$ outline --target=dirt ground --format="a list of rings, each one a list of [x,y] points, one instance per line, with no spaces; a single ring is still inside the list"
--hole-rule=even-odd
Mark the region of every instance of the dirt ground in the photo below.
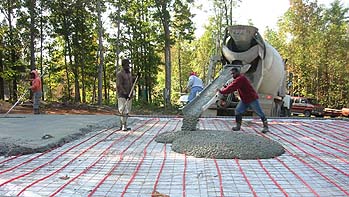
[[[111,106],[101,106],[84,104],[64,103],[55,102],[51,103],[45,103],[43,102],[40,106],[40,112],[43,114],[66,114],[89,115],[114,115],[119,113],[115,107]],[[156,108],[148,106],[140,105],[142,106],[133,106],[130,114],[139,115],[181,115],[181,111],[178,107],[174,106],[170,108],[165,109],[162,107],[156,107]],[[9,114],[29,114],[33,113],[33,108],[31,102],[24,102],[18,104],[11,110]],[[0,114],[6,114],[13,105],[13,103],[5,102],[0,100]]]
[[[107,106],[98,106],[82,104],[77,104],[57,103],[42,103],[41,106],[40,112],[44,114],[69,114],[92,115],[112,115],[117,113],[116,108],[114,108]],[[13,108],[9,113],[10,114],[29,114],[33,113],[32,103],[28,102],[24,102],[26,103],[20,103]],[[13,104],[8,102],[0,101],[0,113],[3,114],[7,113],[9,109],[13,106]]]

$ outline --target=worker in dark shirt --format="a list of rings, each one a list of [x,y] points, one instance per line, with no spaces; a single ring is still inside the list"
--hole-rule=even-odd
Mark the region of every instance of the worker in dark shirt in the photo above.
[[[223,94],[227,94],[232,93],[235,91],[238,91],[240,98],[240,100],[235,110],[235,112],[236,126],[232,128],[232,130],[237,131],[239,131],[241,127],[242,121],[242,114],[246,111],[248,107],[251,107],[261,119],[263,123],[263,127],[262,132],[265,133],[269,131],[268,126],[267,120],[264,113],[261,108],[260,103],[259,105],[258,95],[252,86],[250,82],[244,75],[240,74],[240,67],[233,67],[231,70],[231,74],[233,75],[234,81],[230,84],[222,89],[218,89],[219,93]]]
[[[133,93],[131,92],[134,80],[135,80],[131,73],[130,63],[129,59],[123,59],[122,62],[122,70],[120,70],[117,74],[117,84],[118,104],[118,109],[121,115],[122,115],[120,120],[121,128],[124,132],[128,130],[127,125],[128,114],[131,112],[132,102],[132,97]]]

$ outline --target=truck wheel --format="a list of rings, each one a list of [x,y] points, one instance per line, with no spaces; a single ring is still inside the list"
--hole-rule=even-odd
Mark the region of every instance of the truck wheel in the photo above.
[[[311,116],[311,112],[309,111],[305,111],[304,114],[306,117],[310,117]]]

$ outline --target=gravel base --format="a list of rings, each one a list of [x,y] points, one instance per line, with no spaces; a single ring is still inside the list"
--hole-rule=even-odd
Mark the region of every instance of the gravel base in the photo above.
[[[179,153],[185,154],[199,158],[233,159],[231,158],[244,159],[267,159],[276,157],[282,155],[285,151],[282,145],[277,142],[261,136],[252,134],[248,134],[240,132],[209,130],[200,130],[196,131],[189,131],[167,132],[163,133],[156,138],[156,141],[160,143],[172,143],[172,150]]]

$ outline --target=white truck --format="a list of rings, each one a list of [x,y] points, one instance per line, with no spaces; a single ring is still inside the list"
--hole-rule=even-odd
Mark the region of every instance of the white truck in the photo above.
[[[184,118],[189,117],[191,119],[200,117],[205,111],[210,110],[212,103],[216,103],[219,99],[216,94],[216,89],[220,88],[232,78],[230,71],[234,60],[238,60],[242,61],[241,72],[248,78],[259,95],[261,107],[267,116],[280,116],[283,103],[283,98],[286,92],[286,86],[284,62],[279,53],[269,44],[263,40],[256,27],[243,25],[234,25],[226,28],[225,34],[222,45],[222,55],[221,60],[223,67],[219,74],[219,76],[206,86],[202,92],[191,102],[184,106],[183,111]],[[225,105],[221,110],[235,109],[233,105],[237,98],[233,95],[229,95],[225,100],[226,107]],[[220,115],[218,106],[218,113],[215,115]],[[231,110],[232,114],[235,110]]]

